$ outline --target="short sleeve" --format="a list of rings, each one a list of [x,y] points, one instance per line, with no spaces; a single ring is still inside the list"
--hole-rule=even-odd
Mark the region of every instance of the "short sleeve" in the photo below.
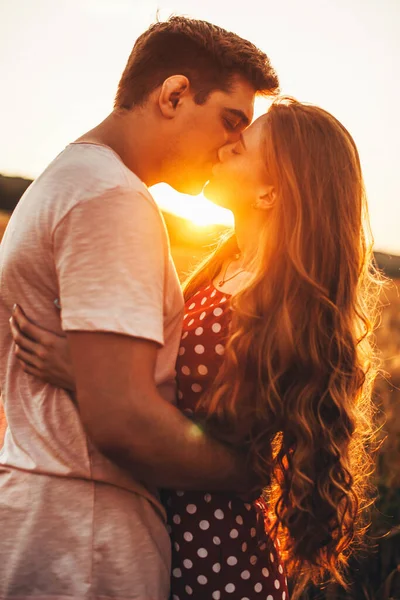
[[[114,189],[101,196],[78,202],[62,219],[55,228],[53,235],[53,244],[56,270],[59,284],[62,326],[64,330],[98,331],[119,333],[151,340],[163,345],[164,341],[163,329],[166,231],[161,216],[155,204],[143,193],[132,190]]]

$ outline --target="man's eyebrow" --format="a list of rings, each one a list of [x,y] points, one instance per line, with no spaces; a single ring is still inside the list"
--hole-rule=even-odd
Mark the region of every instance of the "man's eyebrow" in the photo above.
[[[226,108],[225,110],[230,113],[237,117],[239,117],[246,127],[250,124],[250,120],[242,110],[231,108]]]

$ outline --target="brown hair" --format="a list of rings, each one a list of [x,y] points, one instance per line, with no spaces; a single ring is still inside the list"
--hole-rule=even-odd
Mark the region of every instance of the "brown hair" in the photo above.
[[[210,431],[222,439],[246,450],[251,467],[266,490],[276,520],[270,534],[282,536],[289,573],[296,574],[298,596],[310,578],[317,582],[328,574],[341,583],[350,551],[361,541],[364,525],[361,517],[370,501],[369,478],[372,467],[372,384],[377,371],[377,363],[371,337],[376,311],[380,278],[373,265],[367,208],[360,163],[355,143],[346,129],[327,111],[286,98],[275,101],[265,116],[263,150],[270,183],[274,185],[278,199],[267,215],[252,268],[253,278],[232,300],[233,318],[223,364],[214,385],[203,398],[200,410],[205,411]],[[204,281],[216,275],[226,257],[236,251],[235,238],[231,236],[192,276],[186,284],[185,296],[189,297]]]
[[[191,19],[180,16],[175,16],[164,22],[155,23],[137,39],[119,84],[115,100],[115,108],[129,109],[144,102],[150,93],[162,84],[164,80],[173,75],[184,75],[188,78],[195,93],[195,99],[198,104],[204,103],[211,91],[218,89],[228,91],[234,75],[240,75],[254,87],[255,92],[272,93],[276,91],[279,84],[277,76],[267,56],[251,43],[235,34],[205,21]]]

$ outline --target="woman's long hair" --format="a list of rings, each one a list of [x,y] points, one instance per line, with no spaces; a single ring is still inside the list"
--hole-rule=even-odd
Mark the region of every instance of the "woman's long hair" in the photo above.
[[[368,483],[373,464],[371,456],[373,408],[370,394],[378,366],[371,338],[376,311],[380,278],[374,267],[366,201],[358,152],[350,134],[332,115],[317,107],[303,104],[289,98],[280,98],[274,102],[265,117],[263,149],[269,180],[276,190],[276,202],[266,216],[252,270],[253,278],[232,300],[232,324],[222,367],[213,386],[204,397],[201,408],[213,433],[247,452],[249,464],[267,491],[276,518],[272,533],[285,541],[283,550],[289,572],[297,575],[298,594],[310,578],[317,583],[328,575],[341,583],[349,554],[361,538],[364,528],[362,516],[371,498]],[[203,282],[214,278],[226,259],[237,250],[235,236],[230,236],[196,271],[185,284],[185,297],[190,297]]]

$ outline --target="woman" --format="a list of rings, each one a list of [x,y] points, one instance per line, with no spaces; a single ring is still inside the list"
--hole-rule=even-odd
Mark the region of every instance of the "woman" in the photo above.
[[[263,497],[250,504],[231,494],[169,491],[164,494],[173,545],[172,592],[174,598],[287,599],[285,569],[296,577],[296,597],[310,579],[318,581],[329,575],[341,584],[349,554],[361,538],[363,510],[368,503],[368,478],[371,468],[371,388],[376,372],[376,361],[370,341],[379,281],[371,262],[371,244],[367,242],[367,211],[359,158],[353,139],[342,125],[324,110],[286,98],[279,100],[243,134],[241,141],[223,148],[205,194],[235,214],[235,232],[195,271],[185,286],[186,311],[177,366],[179,406],[204,424],[212,434],[248,454],[248,462],[266,491]],[[64,340],[46,337],[46,344],[54,346],[51,353],[39,342],[44,339],[40,329],[27,323],[22,311],[17,311],[11,326],[26,371],[60,385],[74,387]],[[21,333],[21,326],[38,344],[33,344]]]

